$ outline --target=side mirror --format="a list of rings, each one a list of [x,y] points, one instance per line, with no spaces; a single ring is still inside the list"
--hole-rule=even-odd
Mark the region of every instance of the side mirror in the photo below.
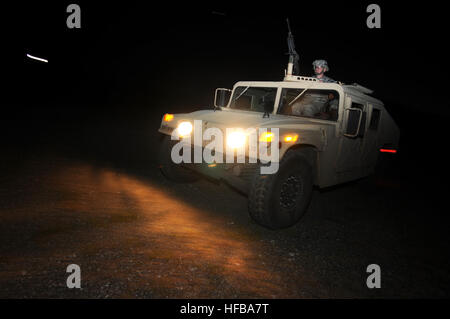
[[[223,88],[217,88],[215,91],[214,105],[216,108],[219,107],[224,107],[228,105],[232,90]]]
[[[363,111],[361,109],[357,108],[346,108],[345,111],[345,117],[344,117],[346,124],[344,132],[344,136],[353,138],[358,136],[361,125],[363,115]]]

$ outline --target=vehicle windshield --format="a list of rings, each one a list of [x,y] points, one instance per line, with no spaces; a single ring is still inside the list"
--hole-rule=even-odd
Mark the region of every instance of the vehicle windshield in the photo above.
[[[278,114],[321,119],[336,121],[338,116],[339,102],[339,93],[333,90],[301,89],[286,89],[288,88],[282,90],[281,97],[278,109]]]
[[[235,88],[230,104],[230,108],[244,110],[248,111],[265,112],[265,111],[272,112],[274,105],[277,89],[276,87],[255,87],[244,86]]]

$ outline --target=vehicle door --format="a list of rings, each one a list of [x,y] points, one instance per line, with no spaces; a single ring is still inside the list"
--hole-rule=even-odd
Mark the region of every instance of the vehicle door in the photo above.
[[[379,152],[378,148],[377,133],[379,123],[381,116],[381,108],[368,102],[367,106],[368,112],[368,117],[367,121],[368,123],[367,128],[365,132],[363,149],[362,160],[363,172],[365,175],[372,172],[376,164],[377,159]]]
[[[362,174],[363,155],[367,123],[367,112],[368,106],[366,102],[356,96],[349,96],[347,95],[345,99],[344,110],[344,116],[342,124],[336,164],[336,171],[338,175],[339,182],[343,182],[360,177]]]

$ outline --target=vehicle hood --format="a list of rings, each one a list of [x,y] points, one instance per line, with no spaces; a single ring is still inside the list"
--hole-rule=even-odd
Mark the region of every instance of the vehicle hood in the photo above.
[[[263,118],[263,114],[259,112],[252,112],[236,110],[224,110],[220,111],[206,110],[203,110],[190,113],[175,114],[174,120],[166,124],[162,122],[159,132],[170,135],[179,122],[201,120],[202,129],[205,130],[209,128],[218,128],[224,132],[228,129],[238,128],[243,129],[253,128],[257,129],[262,128],[266,128],[270,129],[275,128],[279,129],[280,134],[287,132],[301,132],[297,143],[301,143],[313,145],[319,150],[323,150],[326,144],[326,132],[331,130],[337,123],[323,120],[314,119],[272,114],[268,117]],[[207,144],[207,141],[202,142]]]
[[[177,118],[189,120],[201,120],[208,123],[207,127],[211,127],[216,126],[220,128],[226,127],[235,128],[241,128],[245,129],[251,127],[259,128],[260,127],[278,127],[282,126],[287,128],[291,126],[296,128],[300,125],[305,128],[307,127],[316,128],[320,125],[331,125],[322,120],[304,118],[273,114],[268,117],[263,118],[263,114],[259,112],[252,112],[236,110],[226,110],[220,111],[204,110],[183,114],[177,114]]]

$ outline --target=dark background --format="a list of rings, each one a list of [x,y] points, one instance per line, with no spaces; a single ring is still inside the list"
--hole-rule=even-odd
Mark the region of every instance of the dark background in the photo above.
[[[300,59],[300,74],[312,75],[311,61],[320,58],[326,59],[330,66],[329,76],[345,83],[359,83],[374,90],[374,96],[382,100],[399,125],[402,133],[400,157],[406,175],[410,175],[412,169],[423,178],[438,178],[430,182],[439,182],[447,168],[445,150],[449,112],[446,86],[447,52],[445,45],[445,12],[441,4],[416,5],[411,3],[392,4],[380,2],[382,29],[369,29],[366,25],[368,2],[342,3],[254,3],[248,2],[207,4],[175,3],[150,4],[134,3],[119,4],[78,2],[81,8],[81,29],[68,29],[66,25],[68,0],[58,4],[24,3],[3,7],[2,73],[4,81],[2,96],[3,114],[1,118],[2,138],[8,144],[16,146],[25,141],[24,147],[34,147],[38,144],[70,145],[74,153],[90,147],[98,150],[97,142],[114,151],[119,143],[129,147],[130,130],[144,129],[147,134],[154,135],[164,112],[184,112],[211,107],[215,87],[230,87],[238,80],[282,80],[287,61],[287,29],[285,19],[289,16]],[[26,53],[47,59],[49,63],[38,62],[27,58]],[[142,149],[148,136],[141,134],[138,138],[143,143],[135,146]],[[94,133],[88,131],[87,127],[106,127]],[[94,156],[111,158],[107,151]],[[103,137],[96,142],[92,135]]]
[[[435,114],[449,114],[445,105],[444,83],[447,53],[444,40],[445,12],[439,5],[417,6],[408,3],[393,5],[381,2],[382,29],[368,29],[366,23],[368,2],[337,4],[318,2],[314,5],[302,3],[284,4],[230,3],[226,5],[181,5],[174,3],[154,5],[105,3],[95,6],[80,1],[82,29],[67,29],[66,24],[66,6],[71,2],[67,1],[57,5],[21,4],[4,10],[3,51],[9,59],[3,59],[3,69],[8,80],[7,101],[19,105],[79,105],[89,107],[120,107],[140,106],[153,109],[163,103],[165,108],[211,105],[212,90],[218,86],[229,86],[239,79],[272,80],[282,79],[287,60],[286,29],[285,17],[289,17],[300,57],[301,74],[311,75],[311,62],[318,58],[327,59],[332,69],[328,75],[345,83],[357,82],[374,89],[377,96],[386,100],[388,105],[400,104],[418,111]],[[47,58],[51,63],[44,64],[25,58],[26,53]]]
[[[161,3],[122,3],[77,1],[81,8],[81,29],[68,29],[66,25],[68,0],[58,4],[24,3],[2,6],[1,32],[2,78],[0,127],[1,181],[6,182],[0,200],[8,217],[8,198],[15,181],[28,185],[31,193],[35,191],[31,176],[47,173],[42,162],[49,158],[49,172],[55,169],[58,156],[83,159],[102,167],[119,166],[129,172],[137,168],[150,172],[151,181],[160,186],[155,158],[161,118],[165,112],[177,113],[212,107],[215,87],[231,87],[238,80],[282,80],[287,63],[287,30],[285,18],[289,17],[300,59],[300,74],[312,75],[312,60],[325,59],[329,62],[331,78],[347,83],[356,82],[375,91],[374,96],[382,100],[401,129],[400,151],[393,158],[393,164],[381,180],[386,187],[365,187],[369,182],[338,187],[321,195],[318,203],[325,206],[322,213],[332,215],[334,207],[327,207],[325,198],[338,198],[350,203],[361,203],[362,209],[337,212],[349,227],[345,232],[352,241],[362,240],[364,249],[391,232],[382,221],[396,221],[395,236],[386,241],[390,247],[407,235],[399,247],[411,250],[406,261],[432,259],[433,268],[411,272],[412,283],[417,274],[433,273],[438,268],[448,269],[448,234],[447,193],[448,167],[447,144],[449,116],[447,85],[446,13],[441,3],[388,3],[377,1],[381,8],[382,29],[368,29],[366,23],[368,2],[253,2],[222,2],[203,4],[165,2]],[[311,229],[311,240],[318,245],[314,249],[304,248],[315,255],[324,247],[323,257],[336,250],[320,232]],[[25,203],[28,210],[38,212],[47,196]],[[27,172],[19,163],[39,158],[33,167],[43,172]],[[187,188],[170,186],[182,197],[192,197]],[[424,253],[417,259],[414,241],[422,243]],[[256,228],[265,240],[279,235]],[[48,59],[48,64],[26,58],[26,54]],[[432,283],[422,280],[415,287],[433,287]],[[444,291],[448,297],[448,275],[445,271]],[[3,225],[12,235],[17,233],[11,225]],[[386,254],[388,260],[402,260],[394,255]],[[14,237],[5,232],[5,244]],[[372,211],[376,211],[377,223],[370,218]],[[379,199],[383,205],[368,207]],[[126,260],[129,255],[119,255],[117,260]],[[13,198],[19,203],[25,197],[21,195]],[[345,250],[359,252],[347,244]],[[385,250],[377,250],[377,256],[385,255]],[[357,215],[363,222],[353,224]],[[30,223],[25,213],[23,225]],[[328,225],[320,219],[316,225]],[[310,234],[302,229],[299,236]],[[411,275],[400,268],[406,277]]]
[[[161,116],[166,112],[184,112],[211,107],[215,87],[230,87],[238,80],[282,80],[287,63],[286,20],[289,16],[300,59],[300,74],[312,75],[311,61],[319,58],[326,59],[330,66],[329,76],[345,83],[359,83],[374,90],[374,96],[383,101],[401,129],[401,143],[396,174],[416,180],[421,186],[433,184],[435,190],[442,190],[448,167],[445,150],[449,112],[447,94],[447,50],[445,46],[445,12],[440,4],[415,5],[411,3],[392,4],[380,2],[382,29],[369,29],[366,25],[368,2],[342,3],[253,3],[181,4],[169,2],[156,5],[137,3],[118,4],[78,2],[81,8],[81,29],[68,29],[66,7],[70,2],[66,1],[59,4],[21,3],[3,8],[2,65],[3,84],[2,97],[1,135],[4,144],[20,150],[39,147],[61,147],[80,154],[88,150],[96,150],[92,157],[112,160],[121,156],[132,161],[154,151],[154,146],[147,143],[156,135]],[[48,59],[48,64],[27,58],[26,53]]]

